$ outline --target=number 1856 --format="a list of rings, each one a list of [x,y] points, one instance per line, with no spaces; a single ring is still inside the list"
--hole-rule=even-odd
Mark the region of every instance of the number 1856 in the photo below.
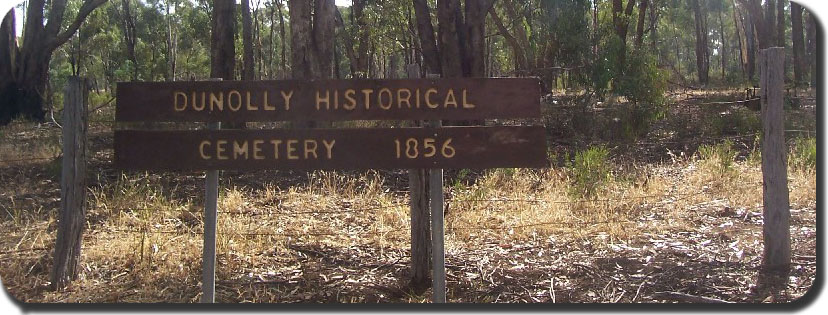
[[[440,144],[436,139],[432,138],[416,139],[418,138],[409,138],[404,141],[395,138],[396,158],[399,158],[405,157],[411,159],[422,157],[428,158],[433,157],[439,153],[443,158],[451,158],[455,155],[456,151],[451,145],[452,138],[448,138]]]

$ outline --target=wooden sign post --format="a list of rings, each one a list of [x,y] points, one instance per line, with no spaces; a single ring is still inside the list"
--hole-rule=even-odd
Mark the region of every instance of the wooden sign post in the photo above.
[[[543,126],[441,127],[440,119],[466,120],[532,118],[540,117],[540,85],[536,78],[465,78],[443,79],[424,79],[370,80],[134,82],[118,84],[116,118],[120,122],[154,121],[175,122],[210,122],[209,130],[116,130],[114,138],[115,166],[127,170],[208,170],[205,197],[205,236],[202,302],[214,302],[215,262],[215,241],[218,170],[411,169],[430,169],[430,203],[432,211],[433,302],[446,302],[442,168],[478,169],[512,167],[542,168],[547,166],[545,132]],[[370,120],[429,120],[424,128],[280,129],[276,130],[218,130],[219,122],[309,121]],[[146,158],[147,151],[161,158]]]

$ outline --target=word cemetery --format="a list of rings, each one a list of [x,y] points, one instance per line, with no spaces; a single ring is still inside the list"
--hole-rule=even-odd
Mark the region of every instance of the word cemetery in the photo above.
[[[119,168],[131,170],[250,170],[377,169],[542,167],[546,166],[546,143],[543,126],[498,126],[491,127],[299,129],[257,130],[116,130],[115,135],[115,163]],[[117,84],[116,120],[124,122],[147,121],[171,122],[188,121],[224,122],[313,120],[322,121],[363,120],[395,120],[525,118],[539,117],[539,82],[535,79],[463,79],[275,81],[130,82]],[[151,152],[158,158],[148,158],[145,152]]]

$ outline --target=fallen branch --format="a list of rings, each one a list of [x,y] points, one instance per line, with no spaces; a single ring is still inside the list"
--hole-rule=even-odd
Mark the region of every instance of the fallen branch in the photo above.
[[[661,293],[656,293],[654,297],[658,299],[671,300],[687,303],[733,303],[731,302],[715,298],[704,297],[693,295],[677,292],[659,292]]]

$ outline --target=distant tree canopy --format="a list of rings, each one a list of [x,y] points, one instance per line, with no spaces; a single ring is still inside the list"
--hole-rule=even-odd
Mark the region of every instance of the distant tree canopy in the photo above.
[[[757,50],[775,45],[787,48],[786,72],[791,85],[804,86],[815,84],[816,24],[813,14],[785,0],[492,0],[353,0],[349,7],[335,7],[332,1],[244,0],[234,5],[232,29],[236,49],[233,55],[233,79],[276,79],[312,77],[353,78],[376,78],[403,77],[406,64],[418,64],[422,73],[436,73],[445,76],[540,76],[547,91],[564,88],[594,92],[599,96],[619,94],[634,102],[657,103],[666,83],[684,86],[738,86],[757,82]],[[199,80],[211,77],[211,41],[214,0],[27,0],[4,16],[0,29],[0,124],[18,117],[41,120],[45,112],[59,105],[59,92],[70,74],[88,77],[95,92],[111,94],[117,81]],[[15,19],[23,19],[23,30],[15,30]]]

